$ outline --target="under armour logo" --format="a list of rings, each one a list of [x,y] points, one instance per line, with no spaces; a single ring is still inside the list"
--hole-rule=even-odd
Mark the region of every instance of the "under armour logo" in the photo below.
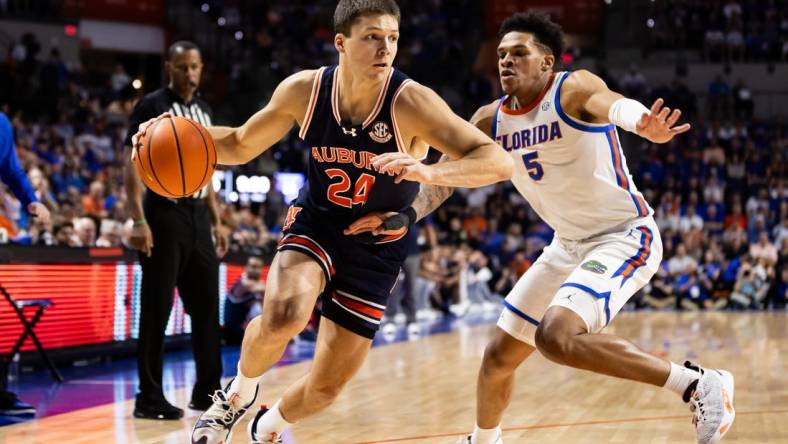
[[[356,128],[352,128],[349,130],[344,127],[341,127],[342,130],[344,134],[348,135],[348,134],[352,136],[353,137],[357,137]]]

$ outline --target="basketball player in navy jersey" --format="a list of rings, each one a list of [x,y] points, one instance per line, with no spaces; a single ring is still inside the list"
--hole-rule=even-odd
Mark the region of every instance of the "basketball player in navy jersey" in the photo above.
[[[733,376],[725,370],[707,369],[687,363],[682,366],[644,352],[626,339],[602,332],[629,298],[647,283],[659,265],[662,255],[660,235],[648,206],[629,175],[619,143],[616,126],[632,132],[654,143],[664,143],[690,128],[689,124],[677,125],[681,112],[664,107],[660,98],[649,108],[609,90],[602,80],[588,71],[554,72],[554,67],[563,50],[562,30],[546,16],[537,14],[515,14],[502,24],[498,49],[500,81],[505,96],[479,109],[471,122],[497,140],[517,163],[511,181],[540,217],[555,230],[554,239],[506,297],[498,326],[487,349],[478,375],[476,425],[472,434],[460,440],[466,444],[502,444],[501,421],[513,390],[515,370],[536,350],[558,364],[663,387],[680,395],[691,406],[698,444],[716,443],[727,433],[735,417]],[[423,186],[413,204],[418,219],[438,207],[453,191],[445,186]],[[365,216],[351,225],[373,232],[407,218],[402,214],[383,218]],[[413,164],[413,160],[392,152],[382,159],[382,169]]]
[[[289,388],[271,408],[261,410],[249,426],[252,441],[277,443],[284,428],[327,407],[364,362],[407,251],[404,237],[408,226],[374,235],[358,234],[348,228],[353,220],[372,213],[379,218],[408,209],[421,184],[478,187],[510,178],[513,167],[511,159],[486,135],[456,115],[433,91],[411,80],[392,66],[399,36],[399,8],[393,0],[340,0],[334,13],[335,46],[339,54],[339,65],[299,72],[281,82],[267,105],[240,127],[209,127],[215,141],[220,164],[245,164],[280,140],[296,123],[310,151],[308,182],[287,214],[284,235],[270,269],[262,315],[250,322],[244,337],[237,376],[225,390],[216,392],[213,405],[195,423],[191,442],[203,444],[229,442],[232,428],[261,397],[257,387],[262,375],[280,359],[290,339],[305,327],[318,296],[322,298],[322,316],[312,369]],[[399,152],[418,159],[425,156],[429,145],[446,154],[450,160],[430,167],[420,163],[403,168],[388,167],[389,174],[378,171],[380,154]],[[142,133],[151,121],[139,126]]]

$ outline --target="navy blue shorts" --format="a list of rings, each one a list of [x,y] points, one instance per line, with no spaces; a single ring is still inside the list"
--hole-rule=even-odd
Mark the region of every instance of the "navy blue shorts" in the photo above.
[[[341,326],[361,336],[372,339],[378,329],[387,304],[389,295],[396,281],[407,252],[404,236],[386,243],[365,243],[341,233],[345,227],[333,225],[324,217],[319,217],[308,208],[294,206],[289,209],[278,251],[297,251],[310,257],[320,265],[326,277],[327,284],[321,296],[322,302],[321,314]]]

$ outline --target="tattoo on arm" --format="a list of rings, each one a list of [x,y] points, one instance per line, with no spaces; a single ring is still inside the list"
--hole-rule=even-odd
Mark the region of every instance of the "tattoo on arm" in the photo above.
[[[419,192],[412,205],[416,213],[417,220],[420,220],[428,214],[436,209],[447,199],[453,194],[455,188],[451,187],[432,185],[422,185]]]
[[[431,185],[427,185],[421,184],[420,190],[411,206],[413,207],[416,213],[416,221],[421,220],[436,209],[454,193],[454,187]],[[437,162],[443,162],[449,160],[448,156],[444,154]]]

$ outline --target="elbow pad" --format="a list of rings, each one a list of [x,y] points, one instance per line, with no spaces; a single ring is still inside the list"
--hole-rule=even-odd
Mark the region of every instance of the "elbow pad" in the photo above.
[[[637,124],[641,117],[644,113],[649,114],[651,111],[638,101],[627,98],[621,98],[614,102],[609,109],[608,117],[610,122],[623,129],[631,132],[636,133]]]

